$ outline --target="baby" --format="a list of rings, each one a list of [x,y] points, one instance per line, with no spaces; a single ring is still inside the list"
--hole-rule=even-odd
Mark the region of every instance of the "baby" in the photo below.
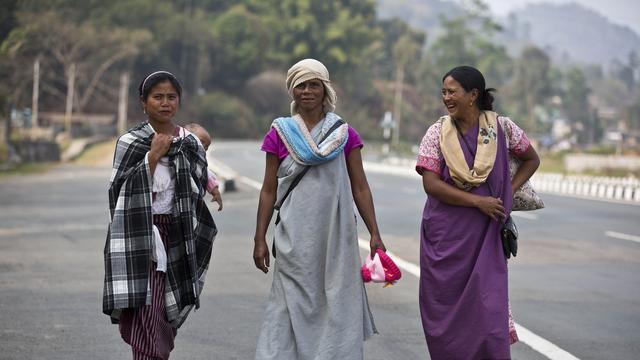
[[[208,192],[212,195],[212,202],[217,202],[219,206],[217,211],[222,211],[223,205],[218,183],[215,174],[209,169],[207,169],[208,173],[208,182],[206,190]],[[198,137],[206,152],[208,149],[212,141],[210,136],[206,129],[205,129],[200,125],[196,123],[191,123],[184,126],[186,129]]]

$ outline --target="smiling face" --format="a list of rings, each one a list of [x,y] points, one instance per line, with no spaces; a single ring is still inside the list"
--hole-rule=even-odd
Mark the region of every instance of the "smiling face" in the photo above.
[[[179,103],[179,97],[178,93],[170,81],[167,80],[159,83],[152,87],[146,99],[142,99],[143,105],[150,122],[163,123],[171,122],[177,111]]]
[[[460,83],[451,76],[447,76],[443,81],[442,94],[442,100],[452,118],[463,118],[475,107],[478,92],[477,88],[467,92]]]
[[[322,108],[325,94],[324,86],[321,80],[315,79],[309,80],[298,84],[293,90],[293,98],[299,109],[306,112]]]

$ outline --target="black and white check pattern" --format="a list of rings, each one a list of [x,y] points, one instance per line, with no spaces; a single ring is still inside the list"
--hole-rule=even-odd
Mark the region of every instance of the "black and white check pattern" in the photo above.
[[[114,155],[113,169],[108,192],[111,221],[104,250],[105,262],[105,275],[103,301],[103,312],[108,315],[116,322],[122,309],[139,307],[151,303],[151,292],[148,281],[152,247],[152,179],[147,156],[154,133],[149,123],[145,122],[133,128],[119,138]],[[167,252],[167,274],[165,298],[168,320],[176,327],[180,326],[193,306],[199,307],[199,298],[210,259],[217,228],[203,199],[207,182],[207,164],[204,149],[191,133],[172,144],[168,154],[170,165],[176,176],[172,229]]]

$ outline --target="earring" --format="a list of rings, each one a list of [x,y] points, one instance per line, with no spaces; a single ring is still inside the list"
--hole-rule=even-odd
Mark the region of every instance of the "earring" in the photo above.
[[[146,114],[146,108],[143,108],[143,113]]]
[[[472,100],[470,103],[470,107],[472,107],[474,103]]]

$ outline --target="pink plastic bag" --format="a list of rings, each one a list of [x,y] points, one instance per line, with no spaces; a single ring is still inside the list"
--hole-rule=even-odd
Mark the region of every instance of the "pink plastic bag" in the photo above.
[[[363,281],[367,282],[386,283],[385,286],[393,284],[401,278],[401,271],[389,256],[385,252],[380,249],[377,249],[373,259],[368,255],[361,269]]]

